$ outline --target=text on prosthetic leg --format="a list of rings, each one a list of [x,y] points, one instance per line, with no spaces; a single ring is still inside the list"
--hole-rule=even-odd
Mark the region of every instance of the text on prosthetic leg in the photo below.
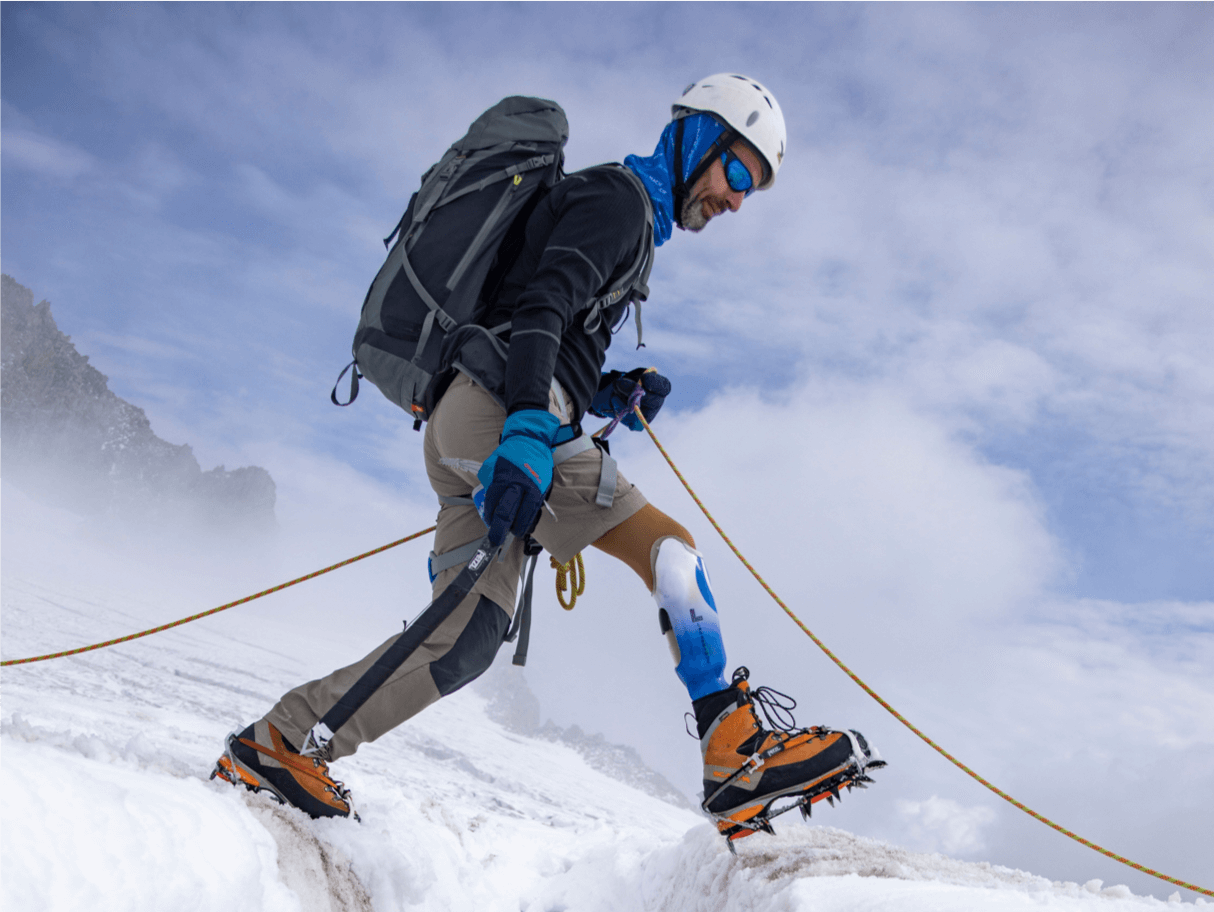
[[[661,630],[667,637],[676,665],[676,672],[688,690],[692,700],[728,688],[724,675],[726,660],[717,611],[702,557],[679,538],[668,537],[658,541],[654,563],[654,598],[658,605]]]

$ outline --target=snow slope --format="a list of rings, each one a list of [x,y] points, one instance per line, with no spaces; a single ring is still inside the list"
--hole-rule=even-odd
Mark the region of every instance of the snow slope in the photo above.
[[[0,903],[4,910],[379,910],[664,910],[670,912],[721,910],[1125,910],[1181,906],[1132,895],[1125,887],[1052,882],[1023,872],[913,852],[786,816],[777,836],[746,839],[735,858],[702,818],[595,772],[571,746],[515,735],[489,718],[483,695],[467,688],[334,768],[354,791],[363,823],[315,820],[207,778],[224,734],[261,713],[286,687],[363,653],[369,644],[361,631],[293,620],[290,601],[273,598],[149,638],[85,655],[3,670],[0,745],[2,868]],[[115,566],[112,552],[92,545],[74,518],[34,507],[6,488],[3,578],[3,656],[7,659],[96,641],[170,620],[219,602],[206,583],[173,567]],[[845,826],[848,802],[881,800],[878,786],[814,817]]]

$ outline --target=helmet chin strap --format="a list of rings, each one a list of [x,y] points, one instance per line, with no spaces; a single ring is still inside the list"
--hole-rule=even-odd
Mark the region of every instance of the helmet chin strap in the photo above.
[[[675,167],[674,204],[674,219],[679,228],[683,229],[682,213],[690,190],[711,165],[718,154],[728,148],[742,134],[727,126],[687,179],[683,179],[682,150],[685,119],[681,117],[677,124],[674,147]]]

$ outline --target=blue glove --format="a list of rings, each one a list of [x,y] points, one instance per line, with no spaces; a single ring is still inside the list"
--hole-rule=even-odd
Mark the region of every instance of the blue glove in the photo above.
[[[619,371],[603,372],[598,391],[591,401],[589,411],[600,418],[613,418],[626,408],[639,378],[642,384],[643,396],[640,402],[640,409],[647,423],[653,421],[671,390],[671,383],[667,378],[655,372],[646,372],[646,368],[637,368],[625,374]],[[640,432],[644,427],[630,409],[620,422],[631,430]]]
[[[519,537],[530,533],[537,524],[542,506],[552,486],[553,467],[552,444],[561,419],[545,410],[525,409],[514,413],[506,419],[499,445],[478,471],[478,479],[485,488],[482,517],[489,528],[490,541],[495,545],[500,544],[508,531]]]

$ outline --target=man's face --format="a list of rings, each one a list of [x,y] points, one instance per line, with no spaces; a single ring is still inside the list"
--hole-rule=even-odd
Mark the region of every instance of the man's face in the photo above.
[[[684,229],[696,232],[701,231],[712,218],[726,211],[738,211],[745,197],[745,191],[733,191],[728,183],[719,153],[712,164],[692,187],[681,214]],[[745,141],[738,140],[731,146],[731,150],[750,172],[753,186],[757,186],[763,178],[763,167],[760,159]]]

